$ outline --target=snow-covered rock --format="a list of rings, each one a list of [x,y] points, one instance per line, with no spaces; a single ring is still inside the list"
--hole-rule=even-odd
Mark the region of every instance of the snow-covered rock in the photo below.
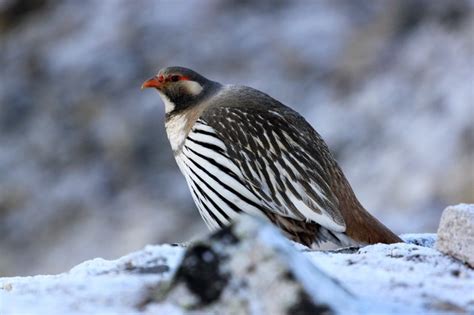
[[[184,252],[184,248],[177,246],[162,245],[158,246],[147,246],[142,250],[113,261],[109,261],[99,258],[87,261],[73,268],[68,272],[57,275],[40,275],[32,277],[22,277],[0,278],[0,314],[4,315],[31,314],[52,314],[99,314],[138,313],[138,305],[150,286],[170,279]]]
[[[243,217],[237,224],[224,229],[205,240],[197,242],[188,248],[174,280],[165,290],[161,285],[148,301],[147,305],[154,302],[167,302],[186,310],[193,314],[307,314],[329,313],[346,314],[368,311],[367,305],[358,303],[357,298],[348,291],[343,286],[298,252],[273,226],[250,217]]]
[[[17,314],[209,314],[231,313],[236,314],[312,314],[319,312],[342,314],[394,314],[474,312],[474,271],[459,261],[441,253],[434,248],[436,238],[435,234],[402,235],[406,243],[370,245],[359,249],[348,249],[333,251],[313,251],[300,245],[292,246],[273,226],[246,218],[229,228],[194,243],[187,248],[169,245],[151,246],[113,261],[104,260],[99,258],[85,262],[62,274],[27,277],[0,278],[0,315]]]
[[[442,252],[450,255],[467,263],[472,267],[474,267],[474,204],[459,204],[461,205],[447,207],[443,212],[438,231],[438,236],[437,249]]]

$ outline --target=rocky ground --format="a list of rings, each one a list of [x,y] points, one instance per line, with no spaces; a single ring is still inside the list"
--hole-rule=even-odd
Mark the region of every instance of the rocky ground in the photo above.
[[[165,65],[185,65],[221,82],[250,85],[266,92],[301,112],[328,142],[364,205],[397,233],[435,231],[442,209],[450,203],[473,202],[474,118],[473,62],[474,46],[474,6],[471,0],[442,1],[422,0],[384,1],[358,0],[336,1],[219,1],[212,0],[174,1],[84,0],[0,0],[0,192],[0,275],[21,275],[61,272],[91,257],[118,257],[149,244],[185,241],[205,230],[174,162],[163,128],[163,107],[153,91],[139,92],[140,83]]]
[[[137,314],[365,314],[465,314],[474,312],[474,270],[462,262],[435,249],[436,234],[413,234],[401,236],[405,242],[390,245],[380,244],[334,251],[312,251],[301,245],[290,243],[270,224],[245,216],[234,225],[197,241],[186,247],[175,245],[150,246],[116,260],[94,259],[83,263],[62,274],[45,276],[0,278],[0,314],[114,314],[118,313]],[[455,208],[465,216],[474,219],[474,205]],[[453,234],[472,236],[472,224],[465,230],[451,230]],[[469,250],[474,247],[471,242]]]

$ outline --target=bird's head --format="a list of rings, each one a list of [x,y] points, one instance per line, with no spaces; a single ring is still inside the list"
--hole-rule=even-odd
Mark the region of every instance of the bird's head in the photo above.
[[[168,67],[160,70],[157,75],[144,82],[142,85],[142,89],[147,88],[154,88],[159,92],[160,96],[165,104],[165,110],[167,114],[176,113],[196,105],[218,89],[220,85],[216,82],[209,80],[192,70],[182,67]]]

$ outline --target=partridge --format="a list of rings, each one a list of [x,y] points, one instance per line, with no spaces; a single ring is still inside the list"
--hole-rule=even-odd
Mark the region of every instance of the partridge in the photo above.
[[[246,86],[224,85],[206,78],[192,70],[181,67],[168,67],[159,71],[157,75],[143,83],[142,88],[153,88],[157,90],[165,106],[165,128],[178,166],[185,178],[199,212],[208,227],[213,230],[224,227],[243,212],[266,218],[281,229],[292,240],[314,248],[328,241],[338,247],[357,246],[368,244],[401,242],[400,238],[365,210],[356,197],[349,183],[321,137],[301,115],[263,92]]]

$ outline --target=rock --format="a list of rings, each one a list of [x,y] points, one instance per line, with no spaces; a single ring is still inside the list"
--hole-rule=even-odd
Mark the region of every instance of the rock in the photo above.
[[[447,207],[443,212],[438,230],[438,239],[436,245],[437,249],[442,252],[458,259],[474,267],[474,204],[459,204],[459,205]]]
[[[206,240],[198,242],[189,247],[170,287],[164,289],[160,285],[147,304],[154,302],[169,303],[187,310],[192,314],[251,314],[257,312],[263,314],[342,314],[363,312],[356,298],[337,281],[323,272],[302,255],[271,225],[251,217],[245,216],[237,223],[214,234]]]
[[[390,244],[377,244],[350,251],[313,251],[303,246],[294,246],[271,225],[247,218],[232,226],[208,236],[186,247],[165,245],[150,246],[115,260],[95,259],[87,261],[62,274],[27,277],[0,277],[0,315],[30,314],[129,314],[144,315],[165,314],[170,315],[193,314],[416,314],[455,312],[474,313],[474,270],[461,262],[439,252],[433,246],[436,236],[432,234],[413,234],[401,236],[406,243]]]

